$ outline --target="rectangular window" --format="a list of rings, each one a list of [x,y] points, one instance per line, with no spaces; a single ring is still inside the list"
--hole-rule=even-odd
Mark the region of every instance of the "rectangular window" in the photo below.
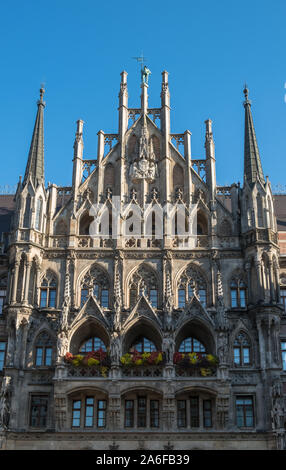
[[[190,413],[191,423],[191,427],[199,427],[199,397],[191,397],[190,400]]]
[[[48,306],[52,308],[55,308],[56,306],[56,289],[49,289],[49,301]]]
[[[150,427],[154,427],[158,428],[159,426],[159,401],[157,400],[150,400]]]
[[[88,296],[88,289],[81,289],[81,306],[83,306],[87,300]]]
[[[81,400],[75,400],[73,401],[72,418],[72,427],[80,427],[81,415]]]
[[[30,425],[34,427],[45,427],[47,423],[48,398],[43,396],[32,396],[31,401],[31,406]]]
[[[108,308],[109,306],[109,291],[105,289],[104,288],[101,292],[101,306],[104,308]]]
[[[245,289],[240,289],[240,307],[244,308],[245,306],[246,308],[246,293]]]
[[[231,289],[231,307],[234,308],[238,306],[237,289]]]
[[[98,400],[97,419],[97,427],[99,427],[101,428],[106,426],[106,400]]]
[[[37,347],[36,350],[36,364],[34,365],[38,366],[41,366],[43,361],[43,348],[41,347]]]
[[[283,370],[286,371],[286,342],[282,341],[281,344],[282,363]]]
[[[125,403],[125,427],[133,427],[134,425],[134,400],[126,400]]]
[[[46,366],[50,366],[52,363],[52,348],[50,347],[46,347],[45,350],[45,364]]]
[[[199,293],[199,298],[201,303],[205,308],[206,306],[206,290],[204,289],[200,289],[198,293]]]
[[[240,359],[240,347],[234,347],[234,363],[240,365],[241,362],[240,361],[241,357]]]
[[[254,423],[253,404],[253,398],[251,397],[237,397],[236,400],[236,412],[237,426],[240,427],[253,427]]]
[[[212,427],[212,411],[211,400],[203,400],[203,415],[204,427]]]
[[[280,295],[282,305],[283,304],[285,312],[286,310],[286,288],[282,288],[281,286],[280,291]]]
[[[0,342],[0,371],[4,371],[3,370],[5,363],[6,344],[6,342]]]
[[[46,307],[47,305],[47,289],[41,289],[40,294],[40,307]]]
[[[85,427],[91,427],[93,426],[94,412],[94,398],[92,397],[87,397],[85,401]]]
[[[150,289],[150,302],[153,307],[156,308],[158,307],[158,296],[157,289]]]
[[[137,427],[146,427],[147,415],[147,404],[146,397],[138,397],[137,419]]]
[[[178,400],[177,403],[177,421],[178,427],[186,428],[186,400]]]
[[[243,350],[243,364],[246,365],[250,364],[250,351],[248,347],[244,347]]]
[[[186,303],[186,296],[185,289],[179,289],[178,292],[178,307],[180,308],[184,308]]]
[[[3,313],[3,308],[6,296],[6,290],[0,290],[0,315],[4,314]]]

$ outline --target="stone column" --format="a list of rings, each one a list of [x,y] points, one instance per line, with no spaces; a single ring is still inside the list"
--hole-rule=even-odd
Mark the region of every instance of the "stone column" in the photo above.
[[[271,303],[275,302],[275,298],[274,281],[274,271],[273,262],[271,259],[269,262],[269,275],[270,293],[270,301]]]
[[[260,361],[261,368],[264,369],[265,369],[266,365],[265,350],[265,345],[263,331],[262,326],[262,322],[261,320],[257,320],[257,325],[259,340]]]
[[[32,262],[29,260],[27,260],[25,266],[26,273],[25,277],[24,292],[24,297],[23,302],[24,304],[28,304],[29,298],[29,289],[30,277]]]
[[[13,270],[13,277],[12,296],[11,301],[12,303],[16,303],[17,297],[18,276],[19,272],[20,260],[16,259],[15,262]]]
[[[251,303],[252,301],[252,294],[251,277],[251,265],[248,261],[245,265],[245,269],[247,273],[247,284],[248,282],[247,291],[247,303]]]

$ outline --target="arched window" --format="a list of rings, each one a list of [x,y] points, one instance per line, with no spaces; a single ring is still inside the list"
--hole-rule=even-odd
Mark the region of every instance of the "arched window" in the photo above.
[[[207,304],[207,293],[206,282],[200,272],[197,268],[193,266],[189,266],[185,271],[179,281],[178,288],[178,308],[185,308],[186,303],[190,302],[193,296],[196,295],[200,301],[205,308]]]
[[[90,216],[88,212],[85,212],[81,217],[80,221],[79,230],[79,235],[89,235],[89,228],[94,219],[94,217]]]
[[[247,336],[242,332],[240,332],[237,336],[234,342],[233,352],[234,358],[234,364],[242,366],[246,365],[250,365],[251,358],[250,357],[250,342]]]
[[[247,297],[247,290],[246,285],[244,281],[240,279],[233,279],[230,284],[231,302],[231,307],[234,308],[240,308],[238,307],[244,308],[246,307]]]
[[[45,308],[45,307],[56,308],[56,300],[57,286],[57,282],[55,277],[52,272],[48,271],[44,277],[42,279],[40,290],[40,307]]]
[[[208,225],[207,220],[204,214],[200,211],[197,214],[197,235],[207,235],[208,233]]]
[[[206,353],[206,349],[205,347],[200,341],[193,337],[189,337],[185,339],[184,339],[180,345],[179,350],[179,352],[185,353],[198,352],[202,353]]]
[[[263,216],[263,210],[262,199],[260,194],[258,194],[257,197],[256,202],[257,200],[257,221],[258,227],[263,227],[264,223]]]
[[[85,354],[89,352],[97,351],[97,350],[101,349],[104,351],[106,351],[106,347],[103,341],[98,337],[92,337],[85,341],[81,346],[79,350],[79,352]]]
[[[50,336],[47,332],[42,332],[37,338],[35,344],[35,358],[34,362],[35,366],[39,367],[40,366],[51,366],[52,364],[53,348],[53,343]]]
[[[90,295],[94,296],[103,308],[109,308],[109,281],[107,276],[103,270],[96,266],[93,266],[85,275],[81,283],[81,306],[83,306],[87,300]]]
[[[40,196],[37,201],[36,209],[35,222],[35,229],[41,231],[42,221],[42,211],[43,201],[41,196]]]
[[[146,296],[154,308],[158,308],[158,286],[157,279],[153,271],[148,267],[144,266],[140,266],[138,270],[134,273],[130,280],[129,285],[129,298],[130,308],[134,307],[134,306],[142,294]]]
[[[30,221],[31,203],[31,198],[30,194],[27,194],[25,208],[24,216],[23,221],[23,227],[25,228],[29,228],[30,226]]]
[[[147,338],[142,336],[143,337],[138,337],[132,345],[130,349],[130,352],[132,352],[136,351],[140,353],[148,352],[152,352],[157,350],[156,346],[155,345],[152,341]]]

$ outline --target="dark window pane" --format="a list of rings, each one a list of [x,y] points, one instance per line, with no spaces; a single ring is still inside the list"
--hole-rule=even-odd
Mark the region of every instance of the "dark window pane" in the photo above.
[[[42,365],[43,355],[43,348],[41,347],[37,347],[36,350],[36,366],[40,366]]]
[[[75,427],[80,427],[81,406],[81,400],[75,400],[74,402],[73,400],[73,404],[72,421],[72,426]]]
[[[50,289],[49,292],[49,307],[54,308],[56,307],[56,289]]]
[[[157,289],[150,289],[150,302],[153,307],[156,308],[158,307],[158,294]]]
[[[203,403],[203,411],[204,427],[211,427],[212,425],[212,415],[211,400],[204,400]]]
[[[186,303],[186,296],[185,289],[179,289],[178,292],[178,307],[180,308],[184,308]]]
[[[52,349],[51,347],[47,347],[45,350],[45,364],[46,366],[50,366],[52,363]]]
[[[101,292],[101,306],[104,308],[108,308],[109,306],[109,291],[105,289],[104,288]]]
[[[81,292],[81,306],[83,306],[87,300],[88,296],[88,290],[86,289],[82,289]]]
[[[100,427],[105,427],[106,425],[106,400],[99,400],[98,403],[98,407],[97,422],[97,426]]]
[[[190,401],[190,405],[191,423],[191,427],[199,427],[199,397],[191,397]]]
[[[150,400],[150,427],[154,427],[158,428],[159,426],[159,401],[157,400]]]
[[[41,289],[40,294],[40,307],[46,307],[47,305],[47,290],[45,289]]]
[[[45,427],[47,422],[47,416],[48,398],[46,397],[37,396],[33,396],[31,400],[31,409],[30,422],[31,426],[36,427]]]
[[[85,427],[92,427],[93,425],[94,406],[94,398],[86,398],[85,409]]]
[[[133,427],[134,425],[134,401],[132,400],[126,400],[125,403],[125,427]]]
[[[178,400],[177,405],[177,417],[178,427],[186,427],[186,400]]]
[[[137,426],[140,427],[146,427],[146,417],[147,408],[146,397],[138,397],[138,406],[137,411],[138,415],[137,420]]]

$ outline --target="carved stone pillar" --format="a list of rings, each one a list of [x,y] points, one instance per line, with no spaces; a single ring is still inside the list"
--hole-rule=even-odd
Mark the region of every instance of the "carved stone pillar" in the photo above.
[[[15,262],[13,270],[13,277],[12,284],[13,282],[12,291],[11,303],[16,303],[17,292],[18,280],[19,268],[20,264],[20,260],[16,259]]]
[[[274,269],[273,263],[270,259],[269,264],[269,275],[270,293],[270,301],[271,303],[275,302],[275,298],[274,281],[274,272],[273,267]]]
[[[264,297],[263,292],[262,273],[261,268],[262,270],[262,264],[260,260],[256,259],[255,261],[255,265],[257,280],[257,300],[263,300]]]
[[[55,428],[56,432],[59,431],[64,430],[66,427],[67,411],[67,399],[65,395],[57,394],[56,394],[54,398],[55,408]]]
[[[259,340],[260,361],[260,362],[262,370],[263,369],[265,369],[266,365],[265,348],[265,344],[262,326],[262,322],[261,320],[257,320],[257,325]]]
[[[28,260],[25,265],[26,274],[25,277],[24,296],[23,302],[24,304],[28,304],[29,298],[29,289],[30,277],[32,262],[29,260]]]
[[[248,286],[247,287],[248,293],[247,297],[249,298],[247,299],[248,303],[251,303],[252,301],[252,293],[251,276],[251,265],[248,261],[245,265],[245,269],[247,273],[247,282]]]
[[[110,394],[109,397],[109,419],[111,430],[119,430],[121,426],[120,420],[121,408],[121,400],[120,395],[114,394]]]
[[[229,416],[229,396],[219,396],[217,397],[216,406],[216,412],[217,428],[221,430],[226,428],[228,424]]]

